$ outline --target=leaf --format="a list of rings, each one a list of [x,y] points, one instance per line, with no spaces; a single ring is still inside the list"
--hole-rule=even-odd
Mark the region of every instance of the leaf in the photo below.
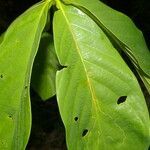
[[[55,95],[56,93],[55,82],[56,72],[58,69],[59,64],[56,55],[54,48],[52,37],[47,33],[43,33],[42,38],[40,44],[39,50],[35,59],[35,60],[32,73],[32,80],[31,84],[33,88],[43,100],[46,100],[51,97]]]
[[[140,72],[139,74],[140,76],[149,94],[150,94],[150,78],[141,76]]]
[[[57,0],[57,6],[59,9],[54,15],[54,20],[53,24],[54,32],[54,42],[56,53],[61,64],[68,67],[57,72],[56,77],[56,90],[60,113],[66,129],[66,133],[67,145],[69,150],[108,150],[112,149],[117,150],[126,150],[147,149],[149,145],[149,116],[145,101],[137,81],[135,77],[117,51],[112,45],[106,36],[93,20],[80,10],[71,6],[65,6]]]
[[[46,23],[48,10],[50,5],[48,1],[44,1],[37,4],[32,7],[28,10],[12,23],[8,30],[6,32],[3,40],[0,46],[0,150],[21,150],[25,149],[29,137],[31,125],[31,113],[29,93],[30,83],[30,79],[32,66],[38,47],[41,35],[42,32]]]
[[[86,1],[88,0],[64,0],[64,2],[71,4],[79,8],[88,14],[92,18],[93,18],[98,25],[106,32],[108,37],[114,41],[117,45],[121,47],[121,48],[129,57],[133,63],[137,70],[142,70],[140,75],[143,78],[150,80],[150,52],[147,47],[142,33],[135,25],[130,18],[119,12],[109,7],[98,0],[93,0],[92,3]],[[149,85],[150,87],[150,82]]]

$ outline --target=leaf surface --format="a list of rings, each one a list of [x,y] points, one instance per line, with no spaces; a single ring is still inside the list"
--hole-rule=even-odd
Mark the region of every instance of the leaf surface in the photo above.
[[[2,42],[0,46],[0,150],[21,150],[25,149],[29,137],[31,124],[31,119],[30,100],[29,96],[30,80],[32,66],[38,47],[41,35],[42,32],[46,23],[48,10],[49,10],[49,2],[42,2],[35,5],[28,10],[15,20],[11,25],[6,32]]]
[[[147,149],[149,145],[149,117],[145,101],[137,81],[135,77],[117,51],[112,45],[105,34],[93,20],[80,10],[71,6],[65,6],[57,0],[57,6],[59,9],[54,15],[54,20],[53,24],[54,32],[54,42],[57,55],[61,65],[68,67],[57,72],[56,79],[56,90],[60,112],[66,129],[66,136],[68,148],[70,150],[107,150],[111,149],[118,150],[125,150],[129,149],[133,150],[142,149]]]
[[[90,17],[94,19],[101,28],[106,32],[108,37],[112,39],[129,57],[140,74],[141,78],[145,78],[145,80],[150,80],[150,52],[147,46],[146,45],[142,32],[137,28],[130,18],[123,14],[109,7],[98,0],[94,0],[91,2],[87,2],[87,0],[62,0],[68,4],[72,4],[79,8],[88,14],[89,14]],[[149,84],[150,87],[150,81],[148,84]],[[143,70],[141,71],[138,70]]]
[[[55,82],[56,72],[59,68],[58,67],[59,65],[57,57],[54,49],[53,40],[50,34],[46,33],[43,33],[40,44],[38,52],[36,57],[35,60],[33,67],[32,76],[32,80],[31,84],[33,88],[43,100],[47,100],[48,99],[56,94]]]

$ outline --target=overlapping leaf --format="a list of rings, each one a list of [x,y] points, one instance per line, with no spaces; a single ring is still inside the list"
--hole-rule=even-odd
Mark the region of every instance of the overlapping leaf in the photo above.
[[[54,41],[57,55],[61,65],[68,67],[58,72],[56,78],[56,88],[59,107],[62,118],[65,125],[68,149],[73,150],[107,150],[111,149],[118,150],[128,150],[147,149],[149,145],[149,117],[145,101],[135,77],[121,57],[112,45],[106,36],[96,23],[93,20],[80,10],[71,6],[65,6],[57,0],[57,6],[59,9],[54,16]]]
[[[50,34],[46,33],[43,33],[41,40],[39,49],[36,57],[35,60],[32,73],[32,83],[31,83],[33,88],[43,100],[46,100],[51,97],[55,95],[56,93],[55,82],[56,72],[58,69],[59,64],[57,59],[56,54],[54,49],[53,40]]]
[[[14,21],[6,32],[4,37],[0,46],[0,150],[24,150],[29,137],[31,122],[30,101],[29,94],[30,78],[33,61],[37,51],[41,35],[42,32],[46,23],[49,6],[49,2],[42,2],[37,4],[31,8],[23,14],[15,21]]]

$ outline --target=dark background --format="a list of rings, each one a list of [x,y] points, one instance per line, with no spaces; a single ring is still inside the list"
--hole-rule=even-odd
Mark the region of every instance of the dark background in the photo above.
[[[48,101],[44,102],[42,102],[40,98],[31,89],[32,107],[32,116],[33,114],[32,130],[29,142],[27,148],[27,150],[64,150],[66,149],[65,138],[65,134],[64,127],[60,118],[59,112],[57,106],[56,98],[54,97]],[[113,8],[122,12],[126,14],[133,19],[138,28],[141,29],[145,37],[148,46],[150,47],[150,0],[101,0],[105,3]],[[27,9],[32,5],[40,0],[0,0],[0,33],[4,32],[8,27],[13,20]]]

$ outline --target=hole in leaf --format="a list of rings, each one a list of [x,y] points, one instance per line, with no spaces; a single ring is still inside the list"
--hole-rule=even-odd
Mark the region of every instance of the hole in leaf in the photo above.
[[[88,132],[87,128],[86,130],[85,128],[82,133],[82,137],[84,137]]]
[[[3,78],[3,75],[1,73],[0,78]]]
[[[61,70],[65,68],[67,68],[67,66],[60,65],[59,68],[59,70]]]
[[[25,89],[29,88],[27,87],[29,86],[25,86]]]
[[[123,96],[119,97],[119,99],[117,100],[117,104],[119,104],[125,102],[127,98],[127,96]]]
[[[7,116],[11,119],[13,119],[12,116],[12,115]]]
[[[77,121],[78,121],[78,117],[75,117],[74,120]]]

